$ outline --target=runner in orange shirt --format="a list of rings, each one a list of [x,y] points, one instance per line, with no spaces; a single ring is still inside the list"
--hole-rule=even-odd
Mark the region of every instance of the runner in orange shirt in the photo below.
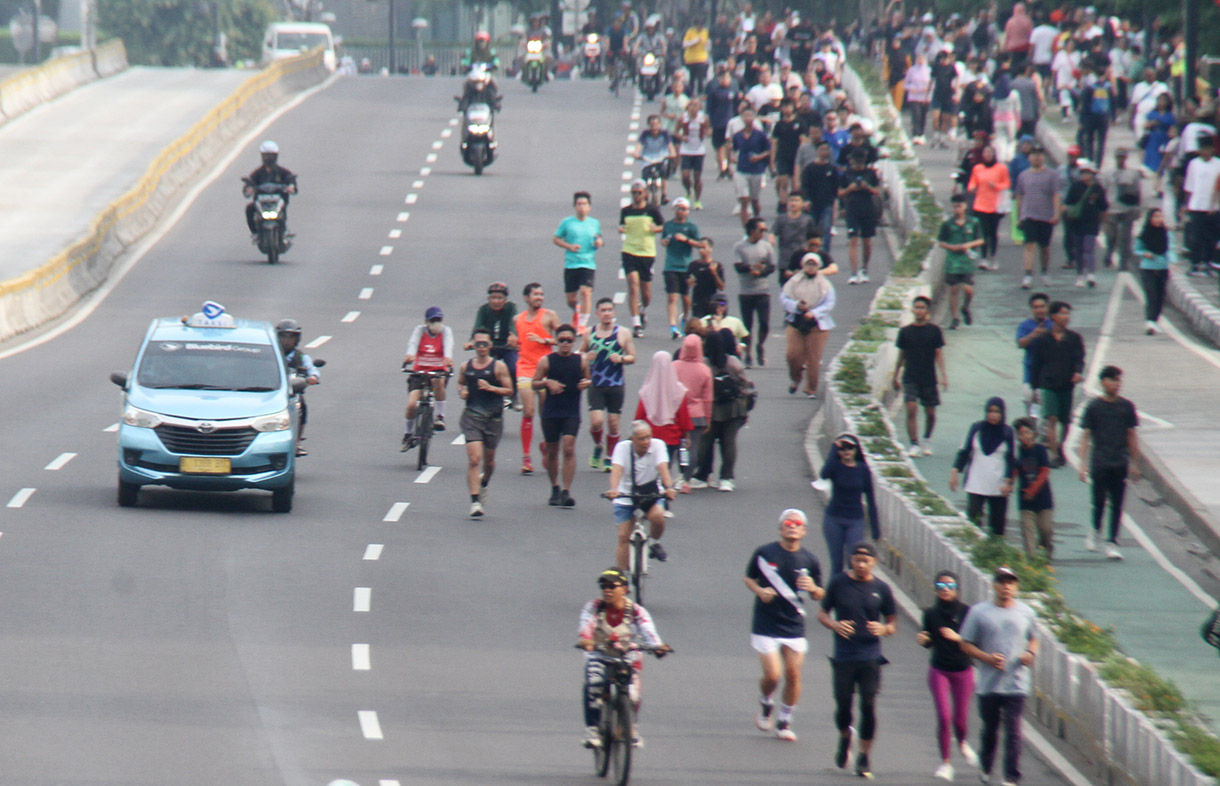
[[[538,361],[550,352],[555,341],[554,335],[561,322],[554,311],[543,308],[544,296],[542,285],[536,282],[525,285],[523,295],[527,310],[517,315],[515,325],[519,346],[519,356],[516,369],[523,416],[520,433],[523,451],[521,474],[532,474],[533,468],[530,452],[536,403],[539,404],[546,391],[533,391],[532,382]]]

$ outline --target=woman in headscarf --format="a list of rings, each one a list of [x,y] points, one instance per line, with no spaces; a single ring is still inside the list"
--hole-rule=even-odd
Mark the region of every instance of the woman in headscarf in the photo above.
[[[1148,213],[1142,230],[1136,238],[1135,252],[1140,262],[1140,275],[1145,295],[1145,333],[1152,336],[1158,332],[1158,322],[1164,302],[1170,265],[1175,262],[1175,255],[1168,230],[1165,225],[1164,214],[1159,208],[1153,208]]]
[[[956,492],[960,474],[965,471],[964,487],[967,494],[967,517],[977,525],[981,526],[983,507],[987,507],[989,529],[993,535],[1003,537],[1005,531],[1008,496],[1012,492],[1015,467],[1015,438],[1013,430],[1006,422],[1004,400],[997,396],[987,400],[984,419],[971,426],[962,448],[958,453],[949,477],[949,489]]]
[[[693,428],[689,411],[687,387],[679,380],[673,365],[673,358],[667,351],[657,351],[653,356],[644,382],[640,389],[635,419],[647,421],[652,428],[653,437],[662,440],[667,446],[671,463],[688,432]]]
[[[697,447],[707,432],[713,397],[713,380],[710,367],[705,363],[702,337],[695,332],[685,337],[674,369],[679,380],[687,389],[687,404],[693,427],[686,437],[692,453],[697,455],[698,451]],[[692,461],[685,469],[685,474],[681,488],[682,493],[689,493],[691,489],[690,481],[694,468]],[[702,325],[702,321],[694,320],[697,325]]]
[[[845,552],[864,539],[865,511],[863,503],[867,502],[871,536],[876,541],[881,535],[874,492],[873,479],[858,438],[849,432],[836,437],[822,467],[820,478],[830,482],[831,498],[824,511],[823,530],[831,565],[830,578],[842,572],[848,559]]]
[[[790,377],[789,394],[794,394],[801,383],[802,375],[806,377],[804,392],[809,399],[817,396],[821,360],[829,331],[835,324],[831,316],[835,303],[835,288],[827,277],[820,272],[822,260],[817,253],[807,253],[801,259],[801,269],[786,282],[780,293],[780,302],[785,312],[786,354]]]
[[[1004,215],[1011,207],[1010,191],[1012,185],[1008,168],[998,160],[995,147],[987,143],[982,149],[980,161],[972,167],[966,190],[974,194],[972,211],[982,225],[984,242],[979,267],[989,270],[998,270],[998,264],[995,260],[998,248],[998,226]]]
[[[928,64],[926,54],[917,51],[914,64],[907,72],[904,81],[906,105],[910,112],[912,141],[916,145],[924,145],[926,141],[926,126],[933,85],[931,68]]]
[[[698,468],[691,481],[691,488],[708,488],[708,478],[712,471],[713,451],[716,443],[720,442],[721,458],[720,480],[718,486],[721,491],[730,492],[734,490],[734,476],[737,434],[745,423],[752,404],[753,389],[744,372],[744,367],[737,355],[737,340],[730,329],[725,328],[708,336],[706,346],[708,361],[713,377],[713,398],[708,432],[700,442],[697,463]]]
[[[936,602],[923,611],[921,628],[916,635],[916,643],[931,650],[928,678],[937,716],[937,731],[941,764],[932,777],[953,781],[954,772],[950,759],[952,740],[956,738],[962,758],[971,766],[978,767],[978,757],[967,741],[971,699],[974,688],[974,674],[970,657],[962,652],[958,633],[970,607],[959,599],[959,578],[952,571],[942,570],[935,577]]]

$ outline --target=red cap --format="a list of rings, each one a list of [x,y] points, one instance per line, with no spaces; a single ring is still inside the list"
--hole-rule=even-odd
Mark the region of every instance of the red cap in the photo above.
[[[1079,157],[1081,153],[1081,148],[1077,145],[1069,145],[1065,151],[1067,155]]]

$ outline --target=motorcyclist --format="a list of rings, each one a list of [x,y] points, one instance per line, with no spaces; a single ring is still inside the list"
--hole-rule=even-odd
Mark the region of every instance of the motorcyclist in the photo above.
[[[542,51],[545,56],[544,67],[548,81],[550,78],[552,65],[551,56],[553,45],[553,32],[547,23],[548,15],[544,12],[538,12],[530,15],[530,28],[526,31],[524,41],[530,41],[537,40],[542,42]]]
[[[644,26],[644,32],[636,39],[635,48],[635,56],[637,60],[642,59],[646,54],[651,53],[663,62],[665,62],[668,41],[660,30],[661,18],[659,14],[653,14],[646,19]]]
[[[491,40],[490,35],[487,31],[481,30],[475,34],[474,45],[464,53],[462,60],[463,69],[471,69],[477,64],[481,63],[486,65],[490,71],[499,70],[499,61],[495,49],[491,47]]]
[[[278,145],[273,140],[266,140],[261,144],[259,150],[263,164],[247,177],[243,192],[247,197],[252,197],[258,186],[268,183],[274,183],[287,186],[287,190],[284,196],[283,222],[286,227],[289,195],[297,192],[296,175],[277,163],[279,151]],[[256,205],[252,199],[246,206],[246,216],[249,229],[252,234],[257,234],[255,219]]]
[[[458,108],[459,112],[464,112],[471,104],[480,103],[487,103],[494,111],[501,111],[501,97],[496,83],[486,65],[477,62],[471,69],[464,84],[463,95],[459,98]]]
[[[292,319],[283,319],[276,326],[277,337],[289,375],[298,375],[303,377],[308,385],[315,385],[320,383],[319,372],[311,357],[301,351],[298,347],[302,334],[302,330],[297,321]],[[307,406],[303,392],[299,397],[300,415],[295,453],[298,457],[307,455],[307,451],[301,445],[307,420]]]

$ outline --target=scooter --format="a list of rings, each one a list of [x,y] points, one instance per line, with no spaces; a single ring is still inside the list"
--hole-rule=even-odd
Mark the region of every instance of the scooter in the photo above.
[[[296,190],[292,185],[273,183],[266,183],[256,186],[247,178],[243,178],[243,193],[247,196],[254,195],[254,217],[255,235],[254,239],[260,252],[266,255],[269,264],[277,263],[280,255],[288,251],[292,244],[292,236],[286,230],[286,214],[287,196]]]
[[[539,39],[531,39],[526,42],[526,53],[524,57],[523,72],[523,81],[536,93],[539,87],[546,81],[545,54],[543,50],[543,41]]]
[[[661,61],[653,52],[647,52],[643,56],[639,65],[638,72],[639,86],[641,91],[645,94],[646,100],[651,102],[661,91],[662,86],[660,73]]]
[[[587,77],[596,77],[602,74],[602,46],[599,34],[590,32],[586,37],[583,45],[582,76]]]
[[[476,175],[481,175],[484,168],[494,160],[497,145],[494,135],[494,113],[487,103],[472,103],[464,112],[462,128],[461,151],[464,163],[473,168]]]

